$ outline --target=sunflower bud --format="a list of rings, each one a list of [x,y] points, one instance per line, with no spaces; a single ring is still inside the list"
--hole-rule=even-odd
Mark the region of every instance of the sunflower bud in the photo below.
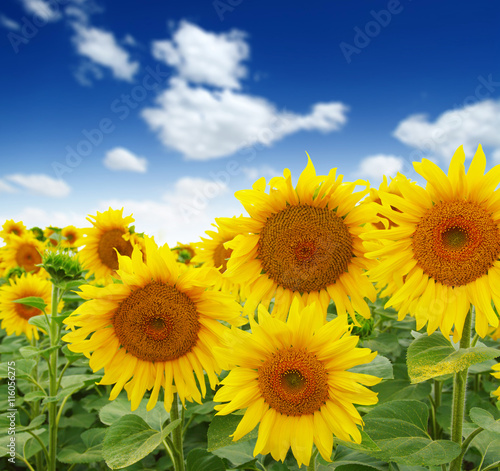
[[[78,260],[65,253],[47,253],[43,258],[42,266],[49,274],[53,282],[58,285],[79,279],[82,275],[83,270]]]

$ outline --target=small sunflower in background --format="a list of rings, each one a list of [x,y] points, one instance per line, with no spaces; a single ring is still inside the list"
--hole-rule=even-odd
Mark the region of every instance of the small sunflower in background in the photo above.
[[[177,245],[173,248],[171,250],[177,254],[177,261],[182,264],[189,265],[193,264],[193,259],[196,255],[196,251],[195,244],[191,243],[187,244],[183,244],[177,241]]]
[[[69,249],[73,249],[77,247],[83,236],[81,228],[79,229],[72,225],[64,227],[61,231],[62,240],[61,241],[61,247]]]
[[[500,182],[500,165],[484,174],[487,160],[480,145],[466,172],[464,164],[465,156],[462,146],[457,150],[451,161],[447,175],[435,164],[426,159],[419,163],[414,163],[415,170],[427,180],[426,189],[402,179],[397,180],[397,186],[402,196],[379,191],[382,204],[378,206],[378,212],[398,224],[398,227],[370,232],[363,236],[366,240],[379,239],[384,241],[383,247],[367,254],[370,258],[379,259],[379,265],[368,272],[371,280],[383,285],[395,281],[397,286],[385,307],[393,306],[398,312],[401,321],[408,313],[416,318],[418,330],[426,324],[429,335],[439,327],[445,336],[449,336],[453,327],[454,341],[461,340],[464,323],[472,303],[476,310],[475,325],[476,331],[482,338],[487,334],[490,326],[496,328],[499,324],[499,319],[492,307],[492,302],[500,309],[500,190],[495,190]]]
[[[10,235],[23,236],[28,232],[26,227],[22,221],[16,222],[12,219],[5,222],[2,227],[2,231],[0,231],[0,235],[4,240],[8,239]]]
[[[310,158],[306,167],[298,179],[297,186],[293,188],[290,170],[285,169],[283,177],[272,178],[269,183],[270,193],[265,193],[266,182],[263,177],[255,183],[252,190],[237,191],[235,195],[243,205],[251,217],[239,217],[237,227],[242,233],[224,247],[233,249],[224,277],[242,286],[248,295],[244,308],[244,315],[252,314],[260,302],[267,308],[274,297],[273,315],[285,319],[293,299],[298,299],[302,305],[317,303],[325,316],[330,300],[334,301],[338,314],[343,316],[348,312],[355,323],[355,310],[365,318],[370,318],[370,310],[365,298],[375,301],[376,291],[364,274],[367,264],[360,235],[364,230],[362,225],[376,219],[370,205],[356,205],[369,190],[354,192],[355,187],[366,182],[342,183],[342,176],[336,177],[336,169],[332,169],[328,176],[317,176]]]
[[[115,274],[122,283],[110,284],[102,288],[86,285],[81,287],[81,297],[88,300],[63,322],[73,330],[63,337],[71,351],[84,353],[90,359],[89,364],[94,372],[104,367],[104,376],[99,384],[114,384],[109,400],[114,400],[125,387],[133,410],[137,409],[146,391],[153,389],[146,409],[151,410],[156,404],[161,386],[165,391],[164,407],[169,411],[173,398],[173,391],[177,392],[183,404],[186,400],[200,402],[206,391],[204,370],[213,388],[217,383],[216,373],[222,371],[212,353],[213,346],[221,343],[224,333],[229,330],[219,320],[238,326],[246,322],[240,315],[241,307],[230,295],[207,290],[219,275],[215,269],[195,268],[184,271],[167,245],[158,248],[153,239],[145,238],[147,264],[138,246],[134,247],[132,257],[118,256],[119,268]]]
[[[377,394],[365,387],[377,384],[382,380],[374,376],[346,371],[355,366],[371,362],[377,354],[366,348],[357,348],[358,337],[350,335],[350,328],[340,316],[325,324],[322,309],[314,303],[300,310],[298,300],[294,300],[286,322],[271,316],[261,304],[258,310],[258,323],[250,317],[251,332],[235,329],[226,337],[227,348],[216,348],[216,355],[221,355],[221,361],[233,366],[214,397],[214,401],[228,403],[216,406],[219,415],[225,415],[241,409],[247,409],[233,435],[233,440],[238,440],[250,432],[260,423],[253,455],[270,453],[275,460],[284,460],[290,447],[299,465],[309,463],[314,442],[324,460],[330,461],[334,436],[345,441],[361,443],[361,435],[358,427],[364,424],[353,404],[372,405],[378,402]]]
[[[44,231],[44,236],[46,240],[47,246],[55,249],[56,248],[60,245],[61,241],[61,229],[56,227],[48,226]]]
[[[123,217],[123,208],[119,210],[114,210],[110,208],[106,211],[101,213],[98,211],[96,216],[89,216],[87,219],[93,224],[93,228],[86,228],[81,230],[85,236],[78,243],[84,247],[78,253],[80,262],[85,269],[88,270],[87,277],[94,274],[97,282],[110,282],[115,275],[118,268],[118,260],[117,253],[126,256],[131,256],[133,250],[134,239],[131,238],[132,232],[130,225],[134,222],[134,218],[130,216]]]
[[[492,367],[493,373],[491,373],[494,378],[500,379],[500,363],[497,363],[496,365]],[[497,397],[497,400],[500,401],[500,385],[492,394]]]
[[[28,273],[37,274],[41,276],[46,276],[46,272],[38,265],[42,263],[42,256],[47,246],[42,242],[37,239],[29,232],[21,236],[11,234],[7,241],[6,245],[0,249],[0,270],[5,273],[9,270],[19,267],[23,269]]]
[[[201,237],[202,242],[195,244],[196,253],[191,262],[196,265],[201,263],[205,267],[215,267],[222,275],[227,269],[227,264],[233,250],[225,247],[225,243],[232,240],[241,233],[237,225],[238,218],[235,217],[231,218],[216,218],[214,226],[216,230],[209,230],[205,232],[210,238]],[[239,286],[228,279],[222,277],[214,287],[215,290],[219,290],[236,295],[239,293]]]
[[[13,302],[26,297],[41,297],[47,305],[45,313],[50,314],[52,286],[51,282],[38,276],[28,273],[20,276],[10,278],[8,282],[0,287],[0,311],[1,327],[10,335],[14,333],[19,336],[23,332],[30,340],[34,337],[39,339],[38,329],[34,326],[28,323],[30,318],[42,314],[40,309],[19,303]]]

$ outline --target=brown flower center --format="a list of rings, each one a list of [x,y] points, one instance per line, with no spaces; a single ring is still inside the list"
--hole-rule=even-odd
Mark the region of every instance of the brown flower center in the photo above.
[[[425,273],[441,283],[450,286],[459,286],[467,284],[486,274],[500,254],[500,232],[488,213],[476,203],[466,201],[441,202],[432,208],[423,216],[414,233],[412,242],[414,255],[419,265]]]
[[[120,255],[131,256],[133,248],[131,243],[123,238],[124,231],[120,229],[112,229],[102,234],[99,241],[98,248],[98,254],[102,263],[113,270],[117,270],[119,267],[117,254],[115,250],[116,249]]]
[[[18,266],[24,268],[26,272],[30,272],[37,273],[40,269],[40,267],[35,265],[42,264],[42,258],[35,246],[27,243],[21,245],[18,249],[16,253],[16,262]]]
[[[258,382],[264,400],[274,409],[280,413],[290,416],[297,416],[311,414],[320,409],[329,397],[328,392],[327,373],[322,363],[312,354],[304,350],[291,347],[277,352],[260,367],[258,373]]]
[[[158,282],[151,282],[145,286],[134,290],[119,306],[114,314],[112,322],[117,336],[122,346],[139,359],[147,361],[167,361],[177,359],[190,351],[197,342],[200,325],[195,304],[189,297],[172,286]]]
[[[353,256],[352,249],[352,239],[347,227],[341,218],[336,215],[334,211],[324,208],[318,208],[306,205],[289,206],[270,216],[267,220],[261,232],[258,247],[258,254],[264,272],[279,285],[289,290],[304,292],[318,291],[334,283],[348,268],[349,262]]]
[[[226,249],[223,244],[227,241],[224,241],[219,244],[214,251],[213,258],[214,266],[219,269],[220,272],[222,273],[226,272],[228,259],[230,258],[233,249]]]
[[[15,304],[15,308],[16,314],[26,320],[28,320],[32,317],[37,316],[42,314],[42,311],[40,309],[30,306],[19,303],[13,303]]]

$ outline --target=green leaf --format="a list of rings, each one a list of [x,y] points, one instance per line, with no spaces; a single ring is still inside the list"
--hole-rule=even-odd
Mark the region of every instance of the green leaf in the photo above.
[[[24,378],[30,376],[33,369],[37,362],[31,359],[21,359],[19,360],[15,360],[15,365],[10,365],[6,362],[0,364],[0,378],[8,378],[8,374],[12,374],[13,369],[15,369],[15,374],[16,378]]]
[[[37,297],[31,296],[11,301],[13,302],[22,304],[28,306],[33,307],[42,311],[45,311],[45,309],[47,305],[44,300],[40,297]]]
[[[201,448],[197,448],[190,451],[187,457],[187,466],[186,471],[225,471],[226,468],[222,459],[216,456]]]
[[[450,342],[440,333],[436,332],[429,336],[422,336],[413,341],[409,347],[407,353],[407,357],[408,373],[412,383],[417,383],[425,381],[432,378],[461,371],[472,365],[500,356],[500,350],[492,348],[478,346],[465,349],[456,350]]]
[[[102,428],[96,428],[87,430],[81,434],[82,443],[81,444],[65,447],[60,451],[57,457],[58,460],[64,463],[70,464],[89,463],[102,461],[102,443],[107,429]]]
[[[131,414],[141,417],[148,425],[157,430],[161,430],[163,424],[169,417],[169,413],[165,411],[164,405],[162,401],[158,401],[154,408],[150,411],[147,411],[146,406],[149,399],[143,399],[138,407],[135,411],[131,411],[131,403],[126,399],[120,397],[103,407],[99,412],[99,417],[102,423],[106,425],[111,425],[119,420],[123,416]]]
[[[221,458],[224,458],[228,460],[236,467],[253,460],[254,458],[253,451],[255,444],[254,442],[246,441],[247,442],[236,443],[226,447],[221,448],[214,450],[213,454]]]
[[[469,411],[469,415],[471,419],[475,424],[484,429],[494,433],[500,434],[500,420],[495,420],[493,416],[486,410],[475,407]]]
[[[366,374],[375,376],[384,379],[393,379],[393,369],[392,364],[389,359],[381,355],[377,355],[370,363],[359,365],[350,369],[351,372]]]
[[[38,356],[42,355],[46,358],[50,353],[59,349],[61,347],[58,345],[50,347],[41,350],[37,347],[32,346],[28,346],[20,348],[19,351],[23,357],[27,359],[32,358],[38,357]]]
[[[388,471],[388,464],[384,462],[375,460],[371,457],[367,455],[343,446],[338,446],[333,457],[333,464],[335,468],[340,470],[351,469],[362,469],[368,465],[371,469],[375,469],[379,471]],[[327,466],[319,467],[318,471],[325,470],[329,468],[331,469],[331,465]]]
[[[240,443],[257,437],[258,433],[258,429],[257,427],[252,431],[237,441],[233,441],[231,437],[242,418],[240,415],[228,415],[220,416],[216,415],[210,424],[207,435],[208,443],[207,450],[212,451],[228,446],[235,443]]]
[[[164,438],[181,423],[180,419],[175,420],[160,432],[149,427],[147,423],[137,415],[130,414],[120,418],[117,422],[107,429],[102,447],[102,454],[107,465],[112,469],[119,469],[133,464],[142,459],[154,451],[161,443]]]
[[[29,425],[24,427],[20,427],[16,429],[16,433],[21,432],[25,432],[39,428],[41,425],[45,423],[45,418],[46,418],[45,414],[43,414],[36,417],[31,421]]]
[[[28,321],[29,324],[41,329],[46,332],[50,332],[50,328],[47,322],[46,316],[42,314],[37,316],[31,317]]]
[[[80,358],[83,358],[84,355],[81,353],[77,353],[70,351],[67,345],[64,345],[62,348],[62,353],[64,354],[68,361],[74,362],[75,361]]]
[[[397,379],[396,380],[386,381],[379,383],[371,388],[373,391],[378,393],[379,404],[400,399],[407,399],[422,400],[428,397],[431,392],[432,387],[430,383],[410,384],[409,380]]]
[[[483,464],[481,469],[498,462],[500,455],[500,438],[497,433],[490,432],[489,430],[484,430],[473,439],[471,443],[471,446],[475,447],[480,453],[483,459]]]
[[[365,431],[380,449],[380,452],[364,451],[377,459],[388,462],[393,461],[400,464],[430,466],[448,463],[460,454],[460,446],[453,442],[445,440],[432,441],[427,433],[427,427],[429,410],[425,403],[412,400],[399,400],[377,406],[363,417],[365,424]]]

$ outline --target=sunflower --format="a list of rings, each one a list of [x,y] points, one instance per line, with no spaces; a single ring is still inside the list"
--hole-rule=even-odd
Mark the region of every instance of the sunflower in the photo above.
[[[171,249],[171,250],[177,254],[177,262],[187,265],[191,265],[193,263],[192,260],[196,255],[195,244],[191,243],[187,244],[183,244],[177,241],[177,246]]]
[[[497,363],[496,365],[492,367],[492,369],[494,372],[495,373],[491,373],[494,378],[500,379],[500,363]],[[497,398],[500,402],[500,385],[492,394],[495,396],[497,396]]]
[[[290,171],[286,168],[283,176],[270,179],[270,194],[265,192],[266,182],[263,177],[255,183],[252,190],[239,191],[235,195],[241,202],[251,217],[240,217],[237,224],[241,233],[224,246],[233,250],[223,276],[244,287],[248,295],[244,308],[245,315],[252,314],[260,301],[267,308],[274,296],[273,315],[285,319],[293,299],[298,299],[304,305],[315,302],[320,306],[325,315],[330,301],[334,301],[339,315],[345,315],[347,309],[354,321],[356,311],[366,318],[370,318],[370,311],[364,297],[374,301],[376,297],[375,289],[363,273],[366,267],[365,250],[359,237],[363,230],[362,224],[374,220],[375,215],[369,205],[355,205],[369,190],[353,193],[356,185],[366,184],[362,181],[342,184],[342,176],[336,177],[336,169],[332,169],[328,176],[317,176],[312,162],[308,158],[308,164],[298,179],[297,186],[293,189]]]
[[[37,328],[28,323],[29,318],[42,314],[41,310],[37,308],[14,302],[16,300],[32,296],[42,298],[47,305],[45,313],[50,314],[52,285],[49,281],[38,276],[28,273],[15,278],[10,278],[8,284],[0,286],[0,319],[2,319],[1,327],[5,329],[8,335],[15,333],[17,335],[24,333],[31,340],[33,336],[38,340],[39,337]]]
[[[102,213],[97,212],[97,216],[89,216],[88,220],[93,224],[92,228],[82,230],[85,236],[77,245],[85,245],[79,252],[79,259],[83,267],[88,270],[87,277],[94,274],[96,281],[105,283],[110,282],[115,275],[118,265],[117,251],[120,255],[131,256],[134,245],[134,240],[131,236],[132,232],[129,226],[135,219],[131,216],[123,217],[123,208],[119,210],[114,210],[110,208]]]
[[[56,227],[48,226],[43,232],[45,239],[46,237],[48,247],[55,248],[59,246],[61,239],[61,229]]]
[[[46,275],[45,271],[38,265],[42,263],[42,255],[46,247],[45,244],[35,238],[30,232],[22,236],[18,236],[12,233],[7,240],[7,244],[0,249],[0,270],[5,272],[16,267],[20,267],[29,273],[37,273],[42,276]]]
[[[201,263],[205,267],[213,267],[218,269],[220,273],[224,273],[227,269],[227,263],[233,250],[225,247],[225,243],[232,240],[241,233],[237,225],[238,218],[232,218],[216,218],[214,226],[216,231],[209,230],[205,232],[210,238],[205,238],[201,237],[202,242],[195,244],[196,255],[192,259],[192,263],[196,265]],[[214,286],[214,290],[221,290],[228,293],[238,294],[239,289],[238,285],[227,279],[221,277],[219,282]]]
[[[488,326],[497,327],[499,323],[498,317],[492,307],[492,302],[500,309],[500,191],[494,190],[500,182],[500,166],[495,167],[485,175],[486,159],[480,145],[467,172],[464,167],[465,155],[462,146],[457,150],[451,161],[447,175],[435,164],[425,159],[420,163],[414,163],[415,170],[427,180],[426,189],[400,179],[397,184],[402,196],[380,192],[382,204],[377,211],[396,222],[399,227],[381,231],[372,231],[362,237],[368,240],[379,238],[384,240],[383,247],[366,255],[380,260],[380,264],[369,271],[370,279],[382,284],[394,281],[398,285],[385,307],[393,306],[398,310],[400,321],[408,313],[416,318],[418,330],[426,324],[429,335],[439,327],[445,336],[449,336],[453,326],[455,342],[461,339],[465,319],[472,303],[476,309],[475,331],[483,338],[488,332]],[[399,208],[402,212],[395,211],[392,206]]]
[[[19,236],[23,236],[28,232],[26,227],[22,221],[16,222],[12,219],[5,222],[2,227],[2,231],[0,231],[0,236],[5,240],[7,240],[11,234]]]
[[[90,359],[89,366],[95,371],[104,368],[104,376],[99,384],[114,384],[109,400],[114,400],[123,388],[127,390],[133,411],[137,408],[146,391],[152,389],[147,408],[152,409],[155,405],[162,385],[165,391],[165,409],[170,410],[173,392],[177,391],[182,402],[186,400],[200,402],[206,391],[203,369],[207,373],[211,386],[215,387],[220,369],[212,354],[212,346],[220,343],[226,328],[219,320],[240,326],[244,322],[240,315],[240,306],[227,294],[206,290],[219,274],[213,269],[194,268],[190,270],[181,270],[173,254],[167,244],[159,249],[151,238],[145,238],[147,265],[138,246],[134,247],[131,257],[118,255],[119,268],[116,273],[122,283],[110,284],[102,288],[86,285],[81,288],[81,296],[88,300],[64,321],[73,331],[63,337],[71,351],[84,353]],[[197,387],[193,370],[198,381]]]
[[[69,249],[77,247],[78,244],[82,237],[82,230],[79,229],[72,225],[69,225],[61,230],[61,235],[63,238],[61,242],[61,246],[65,248],[69,248]]]
[[[259,323],[250,316],[251,332],[233,329],[226,339],[227,347],[216,349],[223,361],[236,365],[222,383],[214,398],[215,402],[229,402],[215,407],[219,414],[225,415],[240,409],[247,409],[233,436],[233,440],[238,440],[251,431],[260,422],[254,455],[271,453],[275,460],[284,460],[290,446],[299,465],[309,463],[313,442],[325,460],[330,461],[334,435],[344,441],[362,442],[358,425],[363,426],[363,421],[353,404],[374,405],[377,401],[377,394],[363,386],[373,386],[382,380],[374,376],[346,371],[355,366],[371,362],[377,353],[365,348],[356,348],[358,337],[350,335],[350,328],[340,316],[325,324],[322,310],[315,304],[299,309],[299,301],[294,299],[286,322],[271,316],[261,304],[258,309]]]

